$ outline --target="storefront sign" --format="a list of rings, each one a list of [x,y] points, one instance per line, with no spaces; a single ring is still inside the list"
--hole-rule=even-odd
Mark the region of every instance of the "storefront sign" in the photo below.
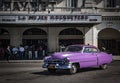
[[[101,16],[99,15],[0,15],[0,23],[7,23],[22,24],[20,23],[27,24],[32,23],[35,24],[39,24],[37,23],[41,24],[46,23],[44,24],[51,23],[100,23],[101,21]]]

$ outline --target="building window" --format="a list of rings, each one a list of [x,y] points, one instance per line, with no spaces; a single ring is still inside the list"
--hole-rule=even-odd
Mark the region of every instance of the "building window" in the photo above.
[[[44,2],[42,2],[41,5],[41,11],[46,11],[47,4]]]
[[[120,21],[120,16],[106,16],[101,19],[104,21]]]
[[[71,7],[77,8],[78,6],[78,0],[71,0]]]
[[[68,9],[66,10],[73,10],[71,11],[76,10],[74,9],[78,7],[78,0],[66,0],[66,6]]]
[[[66,0],[66,6],[69,7],[74,7],[74,8],[78,7],[78,0]]]
[[[105,0],[105,7],[110,8],[112,8],[116,7],[116,0]]]

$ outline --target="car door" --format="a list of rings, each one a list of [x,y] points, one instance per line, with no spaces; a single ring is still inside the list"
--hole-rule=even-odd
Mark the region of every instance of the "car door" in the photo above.
[[[83,51],[83,57],[81,62],[79,63],[81,63],[81,67],[88,67],[97,66],[97,56],[98,50],[96,48],[92,47],[85,47]]]

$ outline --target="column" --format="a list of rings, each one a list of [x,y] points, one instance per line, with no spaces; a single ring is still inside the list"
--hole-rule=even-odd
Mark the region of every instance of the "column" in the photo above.
[[[58,42],[58,38],[56,34],[56,33],[55,29],[56,31],[55,27],[48,27],[48,48],[49,52],[53,52],[57,50],[58,44],[57,46]]]
[[[22,44],[22,36],[20,30],[16,28],[17,29],[13,28],[15,29],[11,29],[10,34],[10,45],[15,46],[20,46],[18,45]]]
[[[86,32],[85,37],[85,44],[88,44],[93,45],[97,47],[98,45],[98,37],[96,36],[98,36],[96,27],[94,27],[96,26],[92,27]]]

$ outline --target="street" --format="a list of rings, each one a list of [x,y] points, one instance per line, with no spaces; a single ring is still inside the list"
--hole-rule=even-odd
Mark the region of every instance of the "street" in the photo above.
[[[64,71],[57,71],[57,73],[53,74],[49,74],[51,73],[47,72],[47,70],[42,68],[42,63],[0,63],[0,83],[109,83],[107,82],[112,83],[120,83],[120,61],[113,61],[112,63],[108,65],[108,69],[104,70],[100,70],[99,68],[91,68],[83,69],[79,70],[76,74],[72,75],[71,76],[68,72]]]

